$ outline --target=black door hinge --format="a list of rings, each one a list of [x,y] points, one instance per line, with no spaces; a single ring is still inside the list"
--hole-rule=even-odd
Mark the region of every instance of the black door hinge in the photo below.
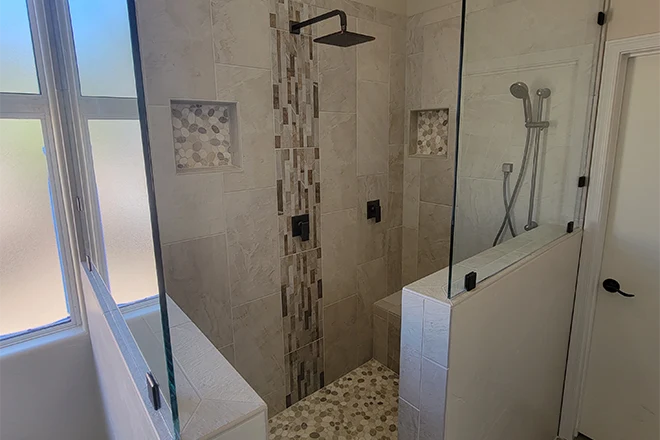
[[[151,372],[146,372],[146,379],[149,398],[152,404],[154,410],[158,411],[161,407],[160,393],[159,385],[155,378]]]
[[[572,233],[574,230],[574,223],[575,222],[571,221],[567,223],[566,233]]]
[[[606,22],[606,17],[607,19],[606,13],[601,11],[601,12],[598,13],[597,20],[597,24],[601,26],[603,26]]]
[[[588,177],[586,176],[580,176],[578,180],[578,187],[581,188],[586,187],[588,184]]]

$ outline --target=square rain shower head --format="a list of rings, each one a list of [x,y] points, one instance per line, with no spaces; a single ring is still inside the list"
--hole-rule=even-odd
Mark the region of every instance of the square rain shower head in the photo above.
[[[328,35],[316,38],[314,41],[318,43],[341,47],[348,47],[375,40],[375,37],[351,32],[349,31],[343,30]]]

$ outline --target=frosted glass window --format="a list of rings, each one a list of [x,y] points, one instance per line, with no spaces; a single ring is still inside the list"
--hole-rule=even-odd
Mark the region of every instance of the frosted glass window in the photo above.
[[[69,316],[61,267],[55,220],[41,124],[41,120],[22,120],[0,119],[0,336],[19,332],[53,323]]]
[[[34,52],[28,15],[26,0],[0,0],[0,92],[26,93],[35,94],[40,93],[35,64]]]
[[[69,0],[70,11],[82,96],[136,97],[133,63],[128,16],[126,1],[108,0]]]
[[[103,233],[109,276],[108,284],[115,301],[119,304],[128,303],[158,294],[151,225],[139,121],[133,120],[89,120],[89,127],[100,208]]]

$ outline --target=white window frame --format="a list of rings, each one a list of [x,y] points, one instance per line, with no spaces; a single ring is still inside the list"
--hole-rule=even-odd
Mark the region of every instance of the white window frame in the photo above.
[[[52,177],[54,209],[58,223],[58,240],[60,244],[66,299],[70,314],[70,320],[24,331],[0,341],[0,348],[57,332],[84,325],[80,266],[78,262],[91,262],[107,282],[108,270],[104,247],[100,209],[95,180],[89,126],[89,120],[139,120],[137,98],[82,96],[68,0],[26,0],[34,50],[35,63],[41,94],[0,93],[0,118],[41,120],[49,173]],[[157,302],[157,297],[126,305],[128,309],[151,306]]]

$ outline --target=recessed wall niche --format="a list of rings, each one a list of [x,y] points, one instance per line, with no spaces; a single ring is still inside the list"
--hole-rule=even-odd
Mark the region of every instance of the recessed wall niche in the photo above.
[[[415,110],[411,111],[410,120],[410,140],[409,151],[410,155],[419,156],[447,156],[449,137],[449,108],[441,108],[439,109],[433,109]]]
[[[171,113],[174,144],[175,164],[177,173],[235,170],[240,166],[240,155],[238,137],[237,111],[236,103],[219,102],[171,101]]]

